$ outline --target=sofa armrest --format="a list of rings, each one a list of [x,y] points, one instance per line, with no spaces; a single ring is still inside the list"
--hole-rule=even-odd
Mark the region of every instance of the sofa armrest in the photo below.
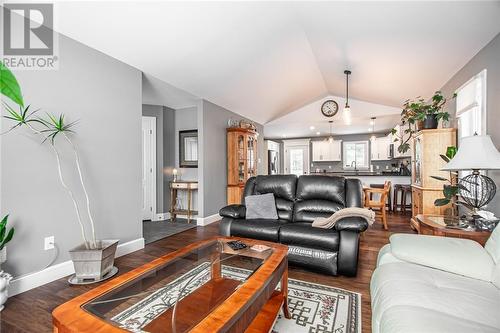
[[[434,236],[403,234],[394,234],[390,237],[391,249],[392,254],[397,258],[404,261],[437,269],[464,276],[490,282],[495,264],[492,258],[484,248],[478,243],[472,240]]]
[[[219,214],[223,217],[227,217],[239,219],[244,219],[246,214],[246,208],[244,205],[238,204],[233,204],[224,207],[220,209]]]
[[[363,218],[355,216],[350,216],[352,217],[346,217],[341,219],[336,222],[334,228],[338,231],[350,231],[361,232],[365,231],[368,227],[368,222]]]
[[[359,232],[355,231],[344,230],[339,232],[340,237],[339,246],[338,256],[337,261],[337,272],[339,275],[350,276],[356,276],[357,272],[358,261],[359,245]]]

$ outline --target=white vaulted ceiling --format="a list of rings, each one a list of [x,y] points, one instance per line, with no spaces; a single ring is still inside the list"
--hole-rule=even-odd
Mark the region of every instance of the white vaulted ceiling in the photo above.
[[[440,87],[484,46],[500,32],[500,1],[423,2],[411,1],[389,2],[368,1],[314,2],[120,2],[91,2],[58,2],[56,8],[57,30],[79,41],[127,63],[161,80],[261,123],[268,123],[328,94],[345,96],[344,68],[352,69],[350,97],[363,101],[390,106],[398,106],[407,98],[419,95],[427,96]]]

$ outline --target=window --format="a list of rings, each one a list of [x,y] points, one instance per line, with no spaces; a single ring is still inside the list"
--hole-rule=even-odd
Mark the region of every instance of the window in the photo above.
[[[460,146],[461,137],[462,138],[476,134],[481,135],[486,134],[486,69],[485,69],[473,77],[456,91],[456,117],[458,121],[457,127],[458,129],[458,146]],[[458,176],[462,178],[471,173],[471,171],[460,171]]]
[[[456,91],[457,95],[456,100],[456,115],[458,122],[458,131],[459,143],[461,138],[474,135],[476,133],[479,135],[486,134],[486,70],[484,70],[476,75]]]
[[[368,141],[353,141],[349,142],[343,142],[343,161],[344,169],[356,169],[360,170],[369,168],[368,147]]]

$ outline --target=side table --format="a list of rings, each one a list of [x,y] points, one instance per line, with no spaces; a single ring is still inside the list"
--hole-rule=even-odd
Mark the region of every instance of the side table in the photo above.
[[[174,181],[170,182],[171,196],[170,216],[172,222],[176,220],[177,215],[183,215],[187,216],[188,223],[192,222],[191,221],[191,217],[198,214],[198,212],[192,209],[192,191],[198,189],[198,181]],[[176,206],[178,190],[187,190],[187,209],[182,209]]]
[[[419,234],[460,238],[469,239],[479,242],[483,247],[492,232],[476,230],[472,228],[466,229],[451,228],[446,226],[448,221],[452,221],[450,217],[435,215],[426,215],[420,214],[411,220],[412,225],[417,230]]]

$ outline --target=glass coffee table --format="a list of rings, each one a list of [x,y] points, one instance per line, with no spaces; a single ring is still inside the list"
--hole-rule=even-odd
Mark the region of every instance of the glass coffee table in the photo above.
[[[237,238],[217,237],[189,245],[182,249],[166,255],[101,285],[90,291],[56,308],[53,313],[54,332],[172,332],[176,333],[189,332],[237,332],[252,331],[252,326],[271,328],[279,309],[283,308],[285,317],[289,317],[286,298],[287,294],[287,246],[255,240],[238,238],[249,246],[245,249],[233,250],[226,243]],[[249,248],[257,244],[267,245],[269,249],[258,251]],[[281,282],[280,289],[276,289]]]

